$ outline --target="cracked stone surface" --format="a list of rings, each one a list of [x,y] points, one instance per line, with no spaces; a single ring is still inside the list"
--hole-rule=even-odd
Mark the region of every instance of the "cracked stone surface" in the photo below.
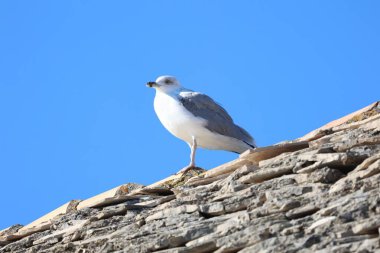
[[[313,138],[309,146],[296,151],[284,152],[272,158],[260,161],[256,164],[242,156],[232,169],[225,169],[220,173],[190,176],[190,179],[183,177],[178,181],[165,185],[165,192],[160,188],[141,190],[136,194],[117,202],[107,201],[105,206],[88,207],[55,217],[47,227],[21,238],[13,236],[22,226],[16,225],[0,232],[0,252],[71,252],[75,253],[98,252],[187,252],[349,252],[380,252],[380,118],[371,114],[376,120],[364,116],[362,125],[359,116],[342,127],[334,127]]]

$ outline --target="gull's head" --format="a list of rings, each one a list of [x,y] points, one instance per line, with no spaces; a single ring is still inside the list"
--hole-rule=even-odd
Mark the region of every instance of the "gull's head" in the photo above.
[[[146,85],[149,87],[154,88],[157,90],[163,91],[164,92],[168,92],[176,90],[180,88],[181,88],[181,86],[178,80],[173,76],[161,76],[157,78],[156,81],[150,82],[149,81]]]

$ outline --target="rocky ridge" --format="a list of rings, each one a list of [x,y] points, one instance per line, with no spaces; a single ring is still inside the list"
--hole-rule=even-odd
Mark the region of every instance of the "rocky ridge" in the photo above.
[[[379,234],[380,230],[380,104],[377,102],[369,106],[320,128],[296,140],[245,152],[237,159],[208,171],[197,168],[184,175],[175,175],[149,186],[134,184],[123,185],[84,201],[73,200],[26,226],[16,225],[0,231],[0,252],[165,252],[169,253],[216,252],[380,252]]]

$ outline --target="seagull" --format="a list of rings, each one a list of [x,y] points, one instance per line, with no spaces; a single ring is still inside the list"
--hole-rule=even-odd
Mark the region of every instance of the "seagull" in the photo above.
[[[191,151],[189,165],[185,167],[177,173],[184,173],[190,169],[195,167],[195,155],[197,147],[215,150],[222,150],[234,152],[239,154],[249,149],[253,149],[257,147],[254,140],[247,131],[235,124],[233,120],[226,110],[207,95],[184,88],[174,76],[160,76],[154,81],[148,82],[146,85],[156,90],[154,101],[154,109],[161,123],[171,134],[184,141],[190,146]]]

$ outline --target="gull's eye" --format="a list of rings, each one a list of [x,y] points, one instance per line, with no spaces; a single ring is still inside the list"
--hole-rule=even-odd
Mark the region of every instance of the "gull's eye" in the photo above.
[[[164,83],[170,85],[168,84],[172,84],[174,82],[170,79],[165,79]]]

